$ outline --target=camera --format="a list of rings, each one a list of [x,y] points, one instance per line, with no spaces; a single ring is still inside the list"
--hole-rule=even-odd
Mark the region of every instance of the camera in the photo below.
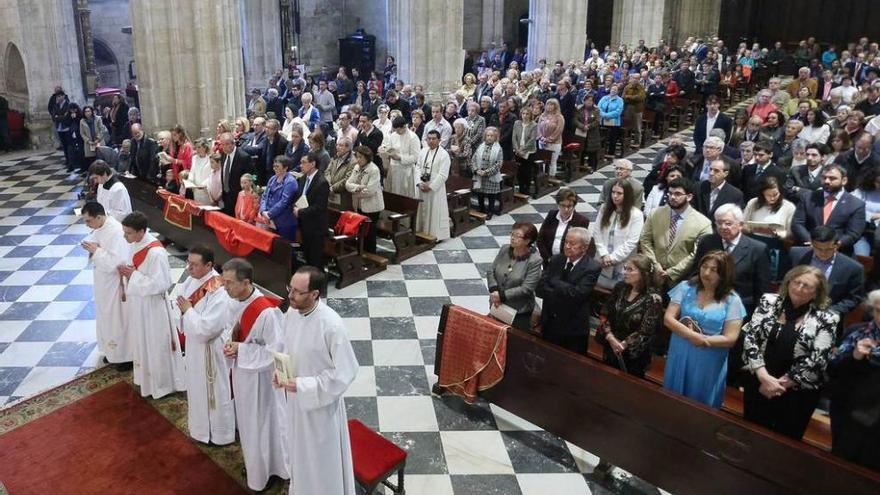
[[[425,173],[420,176],[420,181],[423,182],[430,182],[431,178],[431,174],[429,173]]]

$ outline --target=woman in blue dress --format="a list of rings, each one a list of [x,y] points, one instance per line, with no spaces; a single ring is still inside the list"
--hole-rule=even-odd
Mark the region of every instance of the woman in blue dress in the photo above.
[[[707,253],[699,262],[697,275],[688,280],[681,282],[670,291],[670,301],[665,314],[664,323],[672,332],[664,376],[664,388],[678,393],[716,408],[720,407],[724,399],[727,371],[727,358],[729,350],[736,342],[741,328],[745,310],[740,298],[733,290],[734,278],[734,262],[728,254],[720,250]]]
[[[260,206],[260,213],[255,222],[272,226],[281,237],[292,242],[296,240],[297,219],[293,214],[293,204],[298,188],[297,182],[293,175],[288,172],[293,165],[293,160],[285,155],[280,155],[274,158],[273,166],[274,176],[270,178],[261,199]]]

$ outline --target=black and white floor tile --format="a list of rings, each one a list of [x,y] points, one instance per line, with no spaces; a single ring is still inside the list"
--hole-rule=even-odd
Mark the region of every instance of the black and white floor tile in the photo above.
[[[442,305],[449,302],[486,313],[488,301],[485,274],[500,246],[508,242],[511,225],[518,220],[539,223],[555,203],[547,195],[462,236],[440,243],[435,249],[395,265],[365,281],[329,293],[328,303],[344,317],[360,366],[360,372],[345,396],[348,412],[408,450],[406,491],[417,494],[520,494],[659,493],[657,489],[618,469],[601,481],[591,475],[599,458],[493,405],[481,401],[470,407],[457,398],[431,396],[435,339]],[[64,172],[59,153],[7,159],[0,155],[0,408],[58,385],[101,364],[96,345],[91,269],[86,254],[77,244],[90,231],[73,213],[82,181]],[[613,176],[613,169],[609,166],[571,184],[582,200],[576,209],[594,220],[602,182]],[[635,177],[647,175],[653,155],[665,145],[660,143],[629,156],[635,164]],[[182,255],[171,260],[175,279],[184,277]]]

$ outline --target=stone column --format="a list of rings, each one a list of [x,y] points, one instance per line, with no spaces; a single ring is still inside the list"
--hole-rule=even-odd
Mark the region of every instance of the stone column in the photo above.
[[[546,58],[550,67],[557,60],[569,61],[574,60],[582,61],[586,42],[586,21],[588,0],[530,0],[529,6],[528,69],[536,68],[539,59]]]
[[[488,49],[493,41],[499,49],[504,39],[504,14],[505,0],[483,0],[482,5],[482,34],[481,43],[483,48]]]
[[[666,38],[668,34],[664,26],[669,26],[668,17],[667,0],[615,0],[613,9],[612,32],[611,42],[612,48],[616,48],[619,44],[625,44],[629,47],[636,47],[639,40],[645,40],[648,46],[656,46],[661,38]]]
[[[291,0],[280,0],[280,13],[282,45],[282,54],[283,52],[282,63],[285,65],[290,62],[293,52],[292,47],[295,45],[292,20],[292,9]]]
[[[463,0],[388,0],[388,33],[389,43],[388,54],[394,56],[398,67],[398,77],[408,84],[423,84],[429,99],[438,100],[441,94],[460,87],[464,57],[462,43],[463,29],[462,24]]]
[[[132,0],[130,5],[133,23],[134,49],[137,65],[142,117],[148,130],[153,132],[181,124],[190,136],[211,135],[218,120],[243,115],[245,111],[240,24],[238,0],[190,0],[184,9],[176,0]]]
[[[666,34],[667,40],[673,46],[677,46],[690,36],[708,38],[717,36],[720,22],[721,0],[668,0],[667,10],[671,13],[675,13],[672,19],[671,26]]]
[[[89,94],[94,93],[98,83],[98,74],[95,59],[93,39],[90,18],[91,11],[89,8],[88,0],[77,0],[76,7],[77,16],[82,46],[81,56],[82,60],[83,73],[85,78],[85,92]]]
[[[282,37],[280,17],[280,8],[278,0],[240,0],[241,16],[241,33],[244,62],[245,81],[248,89],[255,88],[265,88],[269,79],[282,64]]]

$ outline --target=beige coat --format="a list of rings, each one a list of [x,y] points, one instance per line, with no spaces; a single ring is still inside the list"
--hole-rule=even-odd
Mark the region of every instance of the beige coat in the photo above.
[[[365,213],[374,213],[384,211],[384,204],[383,193],[380,182],[380,173],[378,168],[375,164],[371,163],[366,166],[362,173],[360,165],[356,165],[354,169],[346,182],[346,189],[351,193],[353,206],[352,207],[355,211],[359,210]],[[358,192],[361,186],[367,186],[363,192]]]
[[[666,205],[656,209],[645,222],[640,239],[641,253],[647,256],[667,271],[671,284],[678,283],[687,272],[695,254],[697,245],[697,239],[702,235],[712,233],[711,221],[689,205],[684,220],[679,223],[675,238],[670,246],[669,241],[670,215],[670,207]]]

